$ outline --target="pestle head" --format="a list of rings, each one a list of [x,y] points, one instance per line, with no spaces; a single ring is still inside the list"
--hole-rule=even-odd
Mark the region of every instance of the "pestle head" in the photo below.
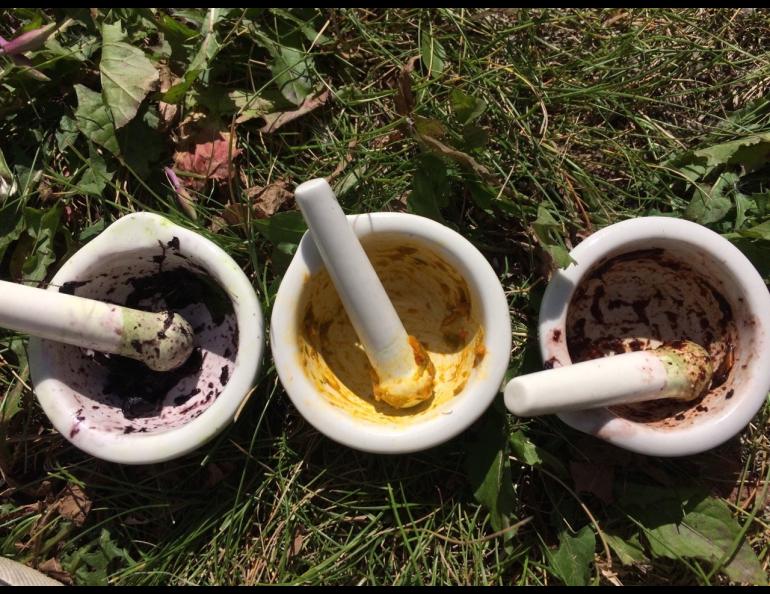
[[[141,361],[154,371],[171,371],[185,363],[192,353],[194,345],[194,333],[190,324],[181,315],[169,311],[155,314],[144,312],[139,312],[124,317],[123,351],[119,354]]]
[[[697,399],[704,393],[711,383],[714,370],[709,352],[698,344],[688,340],[682,340],[662,344],[653,352],[666,366],[668,381],[668,397],[688,401]]]
[[[415,370],[413,376],[405,377],[391,378],[381,381],[372,369],[373,381],[373,390],[375,399],[386,403],[395,408],[410,408],[430,399],[433,395],[435,368],[424,348],[415,337],[409,335],[408,340],[414,354]]]

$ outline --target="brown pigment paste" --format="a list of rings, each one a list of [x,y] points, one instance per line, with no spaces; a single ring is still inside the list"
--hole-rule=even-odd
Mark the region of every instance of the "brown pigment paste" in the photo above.
[[[614,354],[655,348],[661,344],[687,339],[701,345],[709,352],[715,372],[710,387],[700,399],[688,402],[669,399],[612,407],[614,413],[629,420],[659,427],[678,426],[721,405],[727,397],[728,390],[725,385],[733,366],[733,350],[737,334],[732,310],[726,299],[703,276],[662,248],[631,252],[612,258],[596,267],[577,288],[570,304],[567,321],[567,343],[572,361],[578,362]]]
[[[373,399],[371,367],[325,268],[308,278],[298,309],[300,332],[299,340],[301,365],[316,388],[329,402],[356,417],[378,423],[408,423],[428,417],[462,391],[474,369],[484,357],[483,329],[477,321],[469,289],[464,279],[444,260],[423,245],[380,236],[374,241],[364,241],[364,247],[408,334],[415,337],[424,347],[436,370],[433,397],[412,408],[399,409]]]

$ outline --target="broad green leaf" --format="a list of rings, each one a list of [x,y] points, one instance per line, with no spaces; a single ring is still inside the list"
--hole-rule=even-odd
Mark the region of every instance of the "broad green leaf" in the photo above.
[[[99,64],[104,100],[112,115],[115,129],[120,129],[134,118],[143,100],[159,77],[159,73],[141,49],[132,46],[122,41],[124,37],[120,24],[109,25],[105,23],[102,27],[103,41],[101,59]]]
[[[745,540],[742,528],[732,516],[730,509],[723,500],[711,497],[697,487],[667,488],[625,483],[626,492],[619,500],[620,507],[640,524],[651,556],[671,559],[694,558],[703,560],[719,567],[732,581],[760,584],[766,584],[767,578],[754,552]]]
[[[481,148],[486,144],[489,138],[487,131],[479,126],[473,125],[465,125],[462,130],[463,143],[466,150],[471,150]]]
[[[269,65],[278,87],[285,98],[295,104],[300,105],[312,90],[313,80],[311,76],[309,58],[303,50],[279,45],[273,53],[273,59]]]
[[[277,213],[266,219],[256,219],[252,221],[252,224],[259,233],[269,241],[275,245],[284,244],[297,245],[307,229],[304,219],[299,211],[286,211]]]
[[[725,171],[720,175],[711,188],[705,187],[700,183],[696,183],[696,189],[693,197],[685,213],[686,218],[705,225],[717,222],[723,219],[733,207],[733,201],[730,196],[735,192],[735,188],[740,178],[736,173]]]
[[[747,213],[751,211],[756,207],[756,203],[751,197],[736,191],[734,197],[736,209],[735,230],[740,229],[747,222]]]
[[[59,150],[63,152],[65,151],[74,144],[78,136],[79,132],[76,120],[68,115],[63,115],[60,121],[59,130],[56,131],[55,136]]]
[[[561,231],[561,226],[544,206],[540,205],[538,208],[538,215],[532,226],[536,236],[542,246],[551,256],[558,267],[565,268],[572,263],[572,259],[564,246],[559,242],[558,238]]]
[[[543,462],[539,449],[521,430],[517,430],[509,435],[509,444],[511,448],[511,452],[516,459],[530,466],[537,466]]]
[[[465,461],[465,468],[476,500],[488,510],[492,528],[497,531],[508,527],[511,523],[515,495],[513,488],[510,463],[508,458],[505,434],[505,414],[491,408],[486,415],[482,425],[476,435],[476,440],[469,443]]]
[[[446,59],[446,51],[439,41],[427,30],[423,30],[421,33],[420,45],[421,59],[430,76],[434,77],[438,77],[444,72]]]
[[[217,34],[216,26],[221,19],[223,14],[221,8],[209,8],[203,21],[201,26],[204,36],[203,40],[195,56],[188,67],[188,71],[198,71],[204,73],[203,78],[204,82],[208,82],[208,70],[211,63],[218,53],[221,47]]]
[[[172,17],[166,14],[162,14],[156,22],[159,29],[169,38],[172,43],[181,44],[187,43],[199,35],[199,32],[178,21]]]
[[[17,204],[5,204],[0,207],[0,260],[1,262],[7,249],[11,244],[19,238],[24,229],[25,225],[24,219],[22,213]]]
[[[426,118],[419,116],[414,116],[414,125],[417,132],[422,135],[430,136],[434,138],[442,138],[446,133],[444,126],[440,121],[432,118]]]
[[[313,89],[313,78],[311,74],[313,67],[312,57],[299,47],[294,47],[279,43],[271,39],[259,30],[252,28],[251,32],[255,40],[269,52],[272,58],[269,64],[275,82],[283,96],[294,105],[300,105]]]
[[[680,521],[661,524],[644,530],[652,555],[674,559],[685,557],[703,559],[713,564],[722,563],[721,569],[731,579],[737,582],[759,585],[767,585],[767,577],[751,546],[743,538],[741,527],[732,516],[729,508],[724,501],[711,497],[703,499],[685,513]]]
[[[45,278],[48,268],[56,259],[54,248],[54,239],[59,228],[62,209],[58,206],[47,210],[41,210],[28,207],[24,207],[24,217],[26,225],[26,235],[30,240],[17,244],[18,257],[24,261],[21,267],[21,276],[24,281],[39,282]]]
[[[610,548],[615,554],[623,565],[630,566],[635,564],[644,563],[649,561],[637,534],[632,535],[631,537],[627,538],[605,532],[604,536]]]
[[[482,100],[474,97],[463,92],[458,89],[453,89],[450,95],[450,102],[454,115],[461,124],[469,124],[473,122],[481,116],[487,108],[487,104]]]
[[[100,197],[107,183],[111,180],[114,173],[113,171],[108,171],[107,163],[101,154],[95,148],[93,144],[89,144],[89,158],[86,164],[86,169],[77,184],[78,188],[85,193],[96,197]]]
[[[81,85],[77,84],[74,86],[78,100],[78,105],[75,116],[78,127],[85,137],[93,142],[102,146],[114,154],[118,154],[120,151],[115,133],[115,129],[109,111],[105,105],[101,95]]]
[[[740,165],[746,173],[751,172],[766,164],[770,155],[770,133],[763,133],[697,150],[693,153],[695,157],[705,158],[708,165],[712,167],[720,165]]]
[[[157,165],[164,148],[163,140],[157,131],[159,119],[155,106],[144,108],[140,116],[135,118],[127,125],[116,133],[123,163],[128,167],[140,178],[144,179],[149,175],[152,167]]]
[[[440,210],[448,205],[448,199],[450,188],[449,178],[446,165],[441,158],[430,154],[423,154],[418,157],[417,168],[412,183],[412,190],[408,197],[407,206],[408,211],[418,215],[434,219],[440,222],[444,220]]]
[[[238,115],[236,122],[241,123],[245,122],[257,117],[261,117],[276,110],[276,106],[275,102],[259,94],[241,90],[235,90],[228,93],[228,97],[232,102]]]
[[[560,545],[556,552],[548,551],[550,566],[555,575],[567,586],[587,586],[590,575],[590,566],[593,562],[596,544],[596,538],[591,525],[585,525],[574,537],[566,530],[562,531],[559,536]]]

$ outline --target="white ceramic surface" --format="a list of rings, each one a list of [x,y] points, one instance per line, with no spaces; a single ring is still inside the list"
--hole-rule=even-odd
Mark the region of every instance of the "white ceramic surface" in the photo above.
[[[196,330],[196,345],[202,349],[203,361],[199,375],[180,381],[165,399],[159,416],[127,420],[113,396],[104,395],[106,372],[93,362],[81,348],[33,338],[29,344],[30,371],[35,393],[44,411],[58,431],[80,449],[101,459],[130,464],[155,463],[175,458],[193,450],[212,438],[233,420],[251,390],[260,365],[264,346],[263,316],[252,286],[237,264],[214,243],[157,215],[136,212],[119,219],[70,258],[51,280],[49,290],[56,291],[65,283],[78,283],[77,294],[94,299],[124,299],[131,289],[130,280],[157,272],[160,266],[167,270],[180,268],[207,275],[225,291],[233,306],[234,313],[215,323],[207,309],[193,306],[183,313]]]
[[[472,424],[488,407],[498,392],[509,361],[511,345],[511,326],[507,300],[496,274],[482,254],[462,236],[437,222],[414,215],[399,213],[372,213],[347,217],[359,238],[381,233],[403,235],[405,240],[421,242],[455,268],[465,280],[479,313],[479,321],[484,329],[485,357],[472,374],[463,390],[433,415],[423,420],[404,425],[385,425],[356,418],[327,401],[314,387],[301,366],[298,340],[301,317],[298,310],[304,286],[309,276],[323,268],[322,259],[310,235],[304,236],[281,284],[274,303],[271,321],[271,348],[279,377],[293,403],[306,420],[331,439],[356,449],[376,453],[407,453],[429,448],[451,439]]]
[[[727,240],[704,227],[687,221],[663,217],[647,217],[629,220],[606,227],[587,238],[570,253],[575,262],[566,269],[555,273],[545,292],[539,317],[539,342],[542,356],[549,366],[564,366],[572,363],[566,340],[569,305],[576,289],[597,266],[613,257],[634,251],[661,248],[706,278],[726,299],[732,310],[737,333],[732,370],[724,388],[725,397],[708,411],[678,425],[659,427],[623,418],[604,408],[562,413],[559,417],[570,426],[626,449],[645,454],[663,456],[682,456],[706,451],[733,437],[747,425],[766,399],[770,385],[770,295],[762,279],[747,258]]]

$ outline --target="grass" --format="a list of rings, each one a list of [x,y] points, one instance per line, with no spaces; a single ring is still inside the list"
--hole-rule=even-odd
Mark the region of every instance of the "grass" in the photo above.
[[[473,195],[474,171],[445,160],[436,175],[447,177],[439,215],[483,250],[498,273],[510,300],[514,340],[510,373],[539,368],[534,323],[551,262],[530,229],[541,205],[556,219],[555,242],[570,248],[602,226],[634,216],[659,213],[682,216],[688,203],[664,162],[681,151],[770,129],[770,110],[761,101],[770,83],[770,64],[766,50],[769,16],[762,10],[360,10],[322,11],[311,24],[330,41],[302,42],[312,59],[310,77],[333,90],[333,101],[271,134],[259,133],[259,119],[237,126],[241,177],[197,195],[195,221],[185,214],[159,169],[170,162],[170,131],[146,176],[132,170],[129,162],[110,162],[112,177],[99,193],[84,193],[80,176],[92,160],[87,143],[64,149],[54,136],[77,105],[73,83],[98,89],[98,51],[79,63],[43,52],[36,62],[54,82],[43,83],[7,76],[0,94],[0,128],[6,160],[18,163],[19,191],[5,205],[63,210],[53,239],[39,233],[12,242],[0,264],[3,279],[44,281],[103,222],[135,210],[152,210],[210,237],[235,258],[253,282],[267,318],[287,260],[258,221],[212,229],[226,202],[249,204],[245,188],[285,180],[292,185],[344,168],[335,181],[346,212],[419,209],[409,198],[426,149],[413,133],[417,116],[441,121],[448,141],[459,147],[463,129],[451,107],[450,92],[456,88],[487,103],[478,123],[488,132],[488,143],[468,152],[498,180],[490,186],[495,205],[487,207]],[[1,454],[0,553],[34,566],[55,558],[76,583],[159,584],[557,584],[566,580],[553,556],[561,543],[587,525],[597,537],[582,579],[592,584],[720,584],[729,581],[720,570],[746,540],[766,574],[769,561],[770,517],[765,507],[768,467],[767,405],[740,437],[711,452],[683,459],[653,459],[621,451],[571,430],[554,418],[525,421],[506,417],[504,436],[520,431],[539,453],[535,463],[507,444],[502,446],[503,494],[510,495],[503,523],[515,526],[501,534],[492,510],[477,501],[467,467],[483,446],[486,419],[446,445],[408,456],[373,456],[344,448],[319,435],[291,406],[267,356],[252,399],[237,421],[210,444],[179,460],[151,466],[124,467],[85,456],[52,430],[31,394],[19,336],[0,334],[0,392],[4,393]],[[620,502],[629,484],[674,491],[694,487],[726,504],[744,532],[719,564],[696,557],[654,555],[648,550],[651,527]],[[255,43],[255,30],[279,38],[286,22],[270,11],[246,19],[238,10],[219,23],[220,50],[198,87],[261,92],[275,87],[267,53]],[[411,76],[414,104],[411,114],[396,108],[399,74],[428,38],[445,50],[443,72],[428,71],[425,53]],[[616,499],[609,504],[575,485],[573,473],[559,474],[573,463],[590,465],[598,477],[614,482]],[[62,487],[81,485],[93,506],[82,524],[55,511]],[[74,15],[89,33],[101,19],[121,19],[128,31],[142,32],[138,14],[128,10]],[[605,545],[610,534],[628,542],[639,532],[645,556],[626,562]],[[45,243],[55,253],[40,277],[29,276],[21,265]],[[0,33],[7,38],[37,12],[5,10]],[[133,44],[151,52],[158,34],[136,35]],[[22,410],[10,415],[17,398]]]

